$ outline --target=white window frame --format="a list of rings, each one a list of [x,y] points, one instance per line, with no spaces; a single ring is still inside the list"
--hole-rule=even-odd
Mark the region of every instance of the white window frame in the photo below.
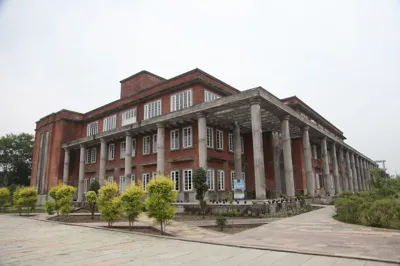
[[[116,128],[116,114],[114,115],[112,115],[104,118],[103,121],[103,132],[105,132]]]
[[[188,126],[190,127],[184,127],[182,130],[182,138],[183,148],[192,148],[193,146],[193,130],[192,126]]]
[[[193,189],[193,173],[192,169],[183,169],[182,174],[184,181],[184,191],[192,191]]]
[[[94,121],[96,122],[89,123],[87,126],[87,136],[90,136],[98,134],[98,121]]]
[[[91,149],[86,149],[85,154],[85,164],[90,164],[91,160]]]
[[[233,192],[234,188],[233,180],[235,177],[235,171],[231,170],[231,189]],[[245,174],[246,173],[242,172],[242,177],[244,180],[245,183]]]
[[[162,101],[163,100],[159,99],[148,103],[144,105],[144,120],[150,119],[154,117],[160,116],[162,113]]]
[[[134,173],[132,174],[131,175],[131,183],[129,184],[133,185],[131,184],[136,184],[136,174]]]
[[[211,168],[207,169],[207,180],[208,190],[210,191],[214,191],[215,189],[215,173],[214,169],[209,169]]]
[[[148,136],[143,136],[143,150],[142,148],[143,155],[149,155],[151,152],[151,144],[150,135],[146,135]]]
[[[125,177],[126,176],[122,175],[119,177],[119,192],[122,193],[125,191]]]
[[[179,150],[180,148],[180,146],[179,129],[174,129],[170,131],[170,150]]]
[[[116,160],[115,159],[115,145],[114,143],[110,143],[109,145],[108,143],[108,161]]]
[[[170,111],[172,112],[187,108],[192,106],[193,104],[193,93],[192,89],[187,89],[189,90],[182,91],[177,93],[173,95],[171,95],[170,106]]]
[[[114,184],[114,176],[108,176],[107,181],[109,185],[112,184]]]
[[[95,148],[91,148],[90,162],[91,164],[95,164],[96,163],[97,155],[97,148],[93,147]]]
[[[229,152],[234,152],[234,135],[233,133],[229,133],[228,136],[228,148]]]
[[[120,144],[120,159],[124,159],[125,158],[126,148],[126,143],[125,141],[121,141]]]
[[[152,153],[155,154],[157,153],[157,134],[153,134],[155,135],[152,135]]]
[[[136,139],[132,139],[132,157],[135,157],[136,155]]]
[[[204,90],[204,102],[207,102],[215,100],[221,98],[219,97],[222,97],[217,94],[213,92],[206,90]]]
[[[217,187],[218,191],[225,191],[225,174],[224,170],[217,170]]]
[[[143,173],[142,176],[142,189],[145,191],[147,191],[147,185],[150,181],[150,173]]]
[[[207,127],[207,131],[206,138],[207,148],[214,148],[214,132],[212,127]]]
[[[122,112],[121,116],[122,126],[123,126],[135,123],[137,122],[137,109],[135,108],[127,110],[123,112]]]
[[[178,170],[172,170],[170,174],[170,177],[173,182],[174,182],[174,186],[173,191],[180,191],[180,171]]]
[[[89,186],[93,183],[94,183],[96,179],[97,178],[93,177],[91,178],[90,179]]]
[[[85,195],[88,191],[88,187],[89,179],[87,178],[85,178],[83,184],[83,189]]]
[[[216,149],[221,150],[223,150],[223,131],[218,129],[216,129],[216,142],[215,140]]]

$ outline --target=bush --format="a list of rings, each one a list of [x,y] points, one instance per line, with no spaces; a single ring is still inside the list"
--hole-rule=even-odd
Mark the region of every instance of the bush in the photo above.
[[[88,191],[85,195],[86,202],[90,205],[89,206],[91,213],[91,219],[94,220],[94,214],[96,206],[97,200],[97,195],[95,191]]]
[[[216,225],[219,226],[221,231],[223,231],[223,229],[227,224],[227,218],[225,217],[217,217],[216,220]]]
[[[29,216],[30,211],[35,209],[36,204],[38,199],[37,194],[37,190],[33,187],[18,187],[14,193],[14,206],[18,209],[19,209],[21,215],[22,209],[23,208],[25,207],[28,214]]]
[[[150,181],[148,185],[148,197],[146,200],[146,204],[148,212],[148,216],[156,219],[156,221],[160,223],[161,229],[161,234],[165,232],[166,223],[173,218],[176,210],[172,204],[176,201],[177,193],[173,191],[174,187],[174,183],[168,178],[164,176],[157,176],[157,178]]]
[[[100,186],[99,182],[95,180],[91,185],[90,183],[89,191],[94,191],[96,194],[97,195],[100,188]]]
[[[2,209],[9,206],[10,202],[10,191],[6,188],[0,188],[0,209]]]
[[[122,211],[122,204],[121,200],[118,196],[118,186],[115,184],[108,184],[99,189],[99,193],[98,202],[99,212],[101,213],[101,217],[108,222],[108,226],[111,227],[113,223],[115,223],[120,218]]]
[[[224,199],[230,203],[231,205],[233,202],[233,195],[231,191],[228,191],[224,193]]]
[[[204,217],[206,210],[207,205],[205,199],[204,201],[205,194],[208,190],[209,189],[207,183],[207,171],[202,168],[198,168],[194,170],[193,175],[193,185],[194,189],[196,192],[196,199],[199,200],[201,211],[202,209],[202,216],[204,219]]]
[[[337,214],[339,220],[346,222],[353,223],[359,223],[361,220],[361,212],[362,202],[360,198],[356,196],[350,196],[352,197],[344,198],[337,198],[335,201],[335,206]]]
[[[390,221],[395,218],[397,209],[397,205],[395,200],[387,198],[388,199],[382,199],[378,200],[371,204],[369,208],[365,210],[364,215],[364,217],[368,225],[379,227],[386,227],[388,226]]]
[[[133,183],[126,191],[122,193],[120,197],[121,197],[122,205],[124,212],[127,217],[129,222],[129,226],[132,231],[133,224],[137,217],[139,216],[143,209],[144,203],[144,199],[145,193],[141,187],[135,186]]]
[[[46,201],[44,204],[44,207],[46,211],[49,215],[53,215],[55,211],[55,203],[50,201]]]
[[[58,220],[60,214],[63,215],[68,214],[72,209],[72,204],[73,196],[76,192],[76,188],[72,187],[73,186],[64,185],[60,183],[60,184],[50,189],[49,194],[54,200],[55,201],[54,206],[54,208],[57,213]]]

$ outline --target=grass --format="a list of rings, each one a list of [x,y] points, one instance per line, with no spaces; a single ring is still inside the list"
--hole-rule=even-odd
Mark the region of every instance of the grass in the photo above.
[[[361,223],[350,223],[348,224],[353,224],[358,225],[372,227],[378,228],[391,229],[400,230],[400,220],[398,219],[394,219],[390,221],[389,220],[389,225],[386,227],[378,227],[369,225],[362,219]],[[338,221],[345,223],[349,223],[348,222],[342,221],[338,215],[334,215],[333,218]]]
[[[1,209],[0,212],[0,214],[15,214],[13,213],[19,214],[20,212],[19,210],[15,209],[7,209],[5,210]],[[29,214],[42,213],[46,213],[45,209],[37,209],[30,211]],[[24,216],[24,214],[28,214],[28,213],[25,209],[21,212]]]

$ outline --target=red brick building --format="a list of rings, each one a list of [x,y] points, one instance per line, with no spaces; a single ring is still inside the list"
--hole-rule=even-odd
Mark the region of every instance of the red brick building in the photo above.
[[[296,193],[313,195],[339,192],[343,190],[368,190],[369,168],[377,166],[374,162],[345,143],[345,138],[342,132],[297,97],[292,97],[281,100],[260,87],[244,91],[240,91],[199,69],[195,69],[170,79],[165,79],[146,71],[140,72],[121,81],[121,94],[120,99],[86,113],[62,110],[42,118],[37,122],[33,157],[31,185],[37,187],[40,195],[46,195],[49,189],[61,182],[78,187],[77,200],[81,201],[91,182],[96,179],[103,185],[105,181],[118,183],[121,191],[132,182],[141,183],[144,188],[149,180],[158,172],[171,177],[175,182],[180,201],[194,201],[192,174],[195,168],[202,167],[207,169],[209,178],[209,198],[223,197],[224,192],[232,190],[232,179],[237,171],[243,173],[239,178],[244,178],[246,198],[264,199],[286,194],[293,197]]]

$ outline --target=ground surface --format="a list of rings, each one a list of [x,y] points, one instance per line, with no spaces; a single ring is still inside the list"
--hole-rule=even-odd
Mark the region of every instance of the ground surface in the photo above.
[[[366,266],[391,265],[383,263],[359,260],[306,255],[290,253],[231,247],[197,243],[117,232],[86,227],[58,224],[59,223],[41,221],[10,215],[0,215],[0,265],[164,265],[245,265],[272,265],[277,266],[282,265],[295,266],[299,265],[308,266],[340,265],[345,266],[362,265]]]

